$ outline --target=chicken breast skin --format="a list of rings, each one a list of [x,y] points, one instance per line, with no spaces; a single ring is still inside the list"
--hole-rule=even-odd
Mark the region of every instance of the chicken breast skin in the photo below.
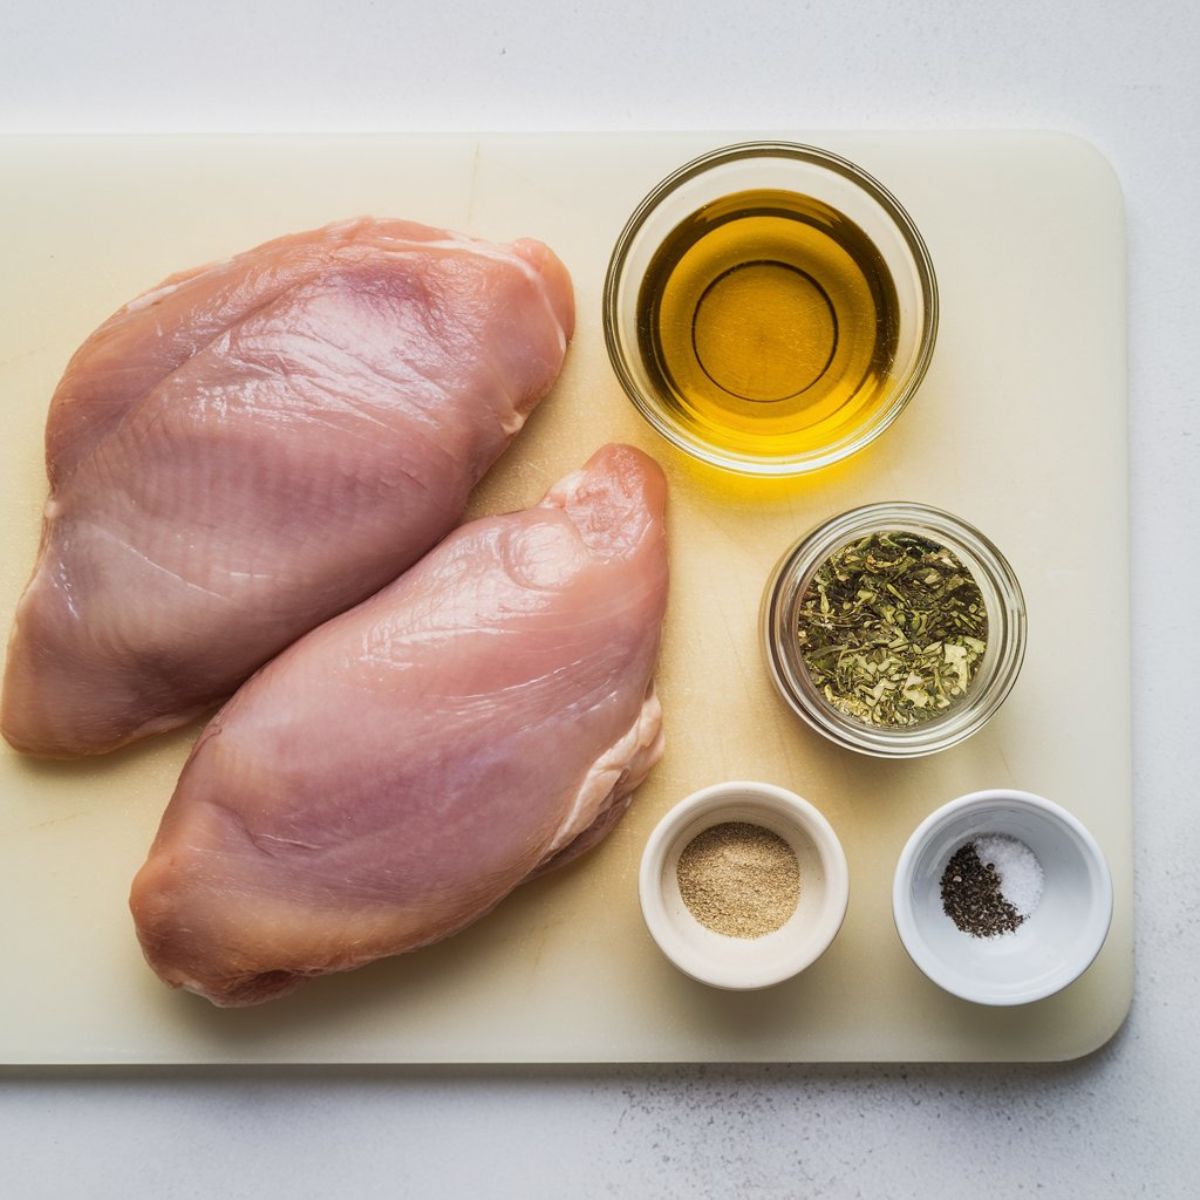
[[[585,851],[613,827],[662,750],[661,713],[652,683],[669,583],[664,524],[665,482],[657,463],[632,447],[610,444],[528,510],[479,520],[460,528],[393,585],[304,637],[252,678],[211,722],[187,762],[148,858],[133,884],[130,904],[147,961],[162,979],[226,1006],[255,1004],[285,994],[307,977],[348,970],[449,937],[489,911],[520,883]]]
[[[13,747],[32,754],[63,757],[100,753],[186,721],[230,695],[256,668],[308,630],[375,592],[418,559],[460,520],[469,492],[508,444],[559,373],[574,321],[567,270],[544,245],[529,240],[502,247],[409,222],[364,218],[278,239],[227,261],[173,277],[115,313],[75,353],[52,400],[45,436],[50,495],[37,566],[17,612],[8,650],[0,728]]]

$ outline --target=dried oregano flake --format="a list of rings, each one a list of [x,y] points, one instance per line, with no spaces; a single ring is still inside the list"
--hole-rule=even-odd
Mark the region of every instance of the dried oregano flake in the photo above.
[[[813,683],[834,708],[869,725],[896,727],[916,726],[947,711],[966,695],[984,657],[988,627],[984,598],[970,573],[949,549],[912,533],[895,531],[873,534],[844,545],[822,563],[800,601],[797,631],[801,654]]]

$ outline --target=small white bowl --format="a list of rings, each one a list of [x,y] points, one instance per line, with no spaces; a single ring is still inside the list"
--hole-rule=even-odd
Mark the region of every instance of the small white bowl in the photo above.
[[[766,783],[738,781],[714,785],[686,797],[666,814],[649,837],[640,864],[639,893],[645,925],[662,951],[680,970],[699,982],[730,990],[758,989],[782,982],[807,968],[828,948],[841,927],[848,906],[849,878],[845,854],[832,826],[814,806],[788,790]],[[800,893],[796,911],[780,929],[758,938],[745,939],[720,935],[701,924],[684,905],[677,881],[678,858],[692,839],[708,828],[726,822],[747,822],[766,828],[787,841],[797,856],[800,872]]]
[[[912,961],[934,982],[951,993],[972,1002],[995,1006],[1012,1006],[1039,1000],[1060,991],[1081,975],[1097,956],[1106,938],[1112,917],[1113,891],[1109,867],[1095,839],[1077,819],[1060,806],[1029,792],[990,790],[965,795],[939,808],[918,826],[901,853],[893,880],[893,913],[897,931]],[[943,909],[939,885],[949,858],[967,842],[986,834],[1008,835],[1024,842],[1040,862],[1044,875],[1043,895],[1037,907],[1014,932],[989,939],[960,932]]]

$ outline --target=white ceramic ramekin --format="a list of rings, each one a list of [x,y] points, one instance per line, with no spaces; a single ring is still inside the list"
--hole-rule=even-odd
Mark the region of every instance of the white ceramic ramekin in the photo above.
[[[1060,991],[1082,974],[1097,956],[1106,938],[1113,910],[1113,889],[1108,865],[1095,839],[1077,819],[1060,806],[1029,792],[990,790],[965,795],[939,808],[918,826],[901,853],[894,876],[893,911],[897,931],[913,962],[934,982],[954,995],[983,1005],[1008,1006],[1029,1003]],[[943,908],[939,886],[948,860],[965,843],[986,834],[1008,835],[1024,842],[1039,860],[1044,874],[1044,890],[1038,907],[1014,932],[997,937],[979,938],[959,931]]]
[[[846,857],[832,826],[814,806],[788,790],[766,783],[738,781],[714,785],[692,794],[671,808],[651,834],[641,858],[639,894],[646,927],[665,955],[683,972],[702,983],[730,990],[758,989],[784,981],[809,967],[832,943],[844,920],[850,892]],[[743,939],[718,934],[701,924],[685,906],[678,887],[677,870],[680,855],[692,839],[709,827],[726,822],[746,822],[765,827],[787,841],[797,855],[800,871],[800,894],[796,911],[780,929],[759,938]]]

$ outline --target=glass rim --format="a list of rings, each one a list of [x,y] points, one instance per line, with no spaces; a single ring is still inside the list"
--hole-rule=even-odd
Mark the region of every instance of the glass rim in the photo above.
[[[871,504],[852,509],[820,523],[786,550],[767,579],[760,612],[760,635],[774,688],[798,717],[838,745],[881,758],[913,758],[948,749],[976,733],[996,713],[1015,685],[1024,659],[1027,635],[1027,618],[1023,592],[1011,565],[995,544],[968,522],[942,509],[915,502],[897,501]],[[895,728],[872,726],[839,712],[818,693],[799,658],[790,652],[788,617],[821,563],[834,551],[857,537],[898,528],[936,539],[963,559],[984,596],[989,625],[989,651],[966,697],[946,712],[918,725]]]
[[[752,476],[791,477],[829,466],[867,446],[889,428],[907,406],[927,373],[936,343],[939,320],[939,293],[933,262],[919,229],[899,200],[881,182],[850,160],[817,146],[780,140],[760,140],[735,143],[709,151],[683,164],[656,184],[634,209],[618,237],[609,260],[602,291],[602,323],[609,360],[624,391],[640,415],[661,435],[683,452],[714,467]],[[823,168],[851,182],[877,203],[896,228],[914,264],[922,298],[923,314],[916,357],[905,378],[897,381],[890,403],[866,426],[817,451],[783,457],[763,457],[725,450],[690,436],[663,415],[656,400],[646,395],[631,373],[619,334],[618,299],[631,246],[652,213],[680,187],[717,166],[752,158],[784,158]]]

